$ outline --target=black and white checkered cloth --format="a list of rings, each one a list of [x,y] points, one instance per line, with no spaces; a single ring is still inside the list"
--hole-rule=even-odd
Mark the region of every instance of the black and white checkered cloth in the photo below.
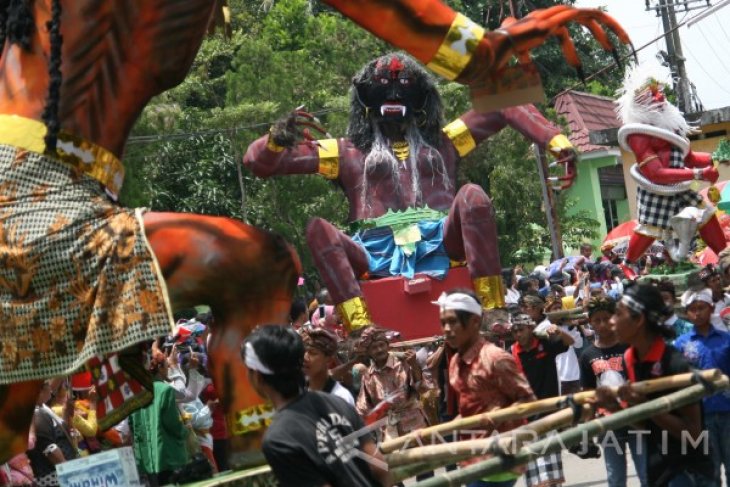
[[[699,208],[703,201],[702,197],[695,191],[690,190],[674,195],[669,196],[659,195],[638,187],[637,194],[638,222],[642,224],[658,227],[665,229],[671,229],[669,222],[670,218],[678,213],[684,208],[690,206]],[[681,150],[680,149],[672,148],[669,167],[675,169],[685,168]]]
[[[563,471],[561,452],[555,452],[538,458],[528,463],[525,475],[525,480],[527,487],[545,487],[559,485],[565,482]]]

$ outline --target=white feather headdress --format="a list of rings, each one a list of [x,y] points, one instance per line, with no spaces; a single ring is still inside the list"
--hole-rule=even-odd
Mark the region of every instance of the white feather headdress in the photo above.
[[[667,69],[652,61],[636,65],[626,70],[622,87],[617,92],[616,111],[623,123],[642,123],[665,129],[684,137],[693,132],[693,128],[687,123],[679,109],[667,101],[661,102],[652,101],[649,89],[650,83],[655,82],[665,86],[669,85],[669,74]]]

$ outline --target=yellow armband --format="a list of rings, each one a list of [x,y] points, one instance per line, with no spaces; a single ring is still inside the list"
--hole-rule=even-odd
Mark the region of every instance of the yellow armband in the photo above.
[[[339,174],[339,151],[337,139],[327,139],[323,140],[318,140],[319,147],[318,151],[319,161],[318,173],[325,177],[327,179],[336,179]]]
[[[458,12],[446,36],[431,61],[427,64],[427,68],[449,80],[455,80],[468,64],[482,39],[485,32],[483,28]]]
[[[469,129],[462,119],[457,119],[445,126],[442,130],[451,141],[457,150],[460,157],[464,157],[469,153],[476,148],[476,143]]]

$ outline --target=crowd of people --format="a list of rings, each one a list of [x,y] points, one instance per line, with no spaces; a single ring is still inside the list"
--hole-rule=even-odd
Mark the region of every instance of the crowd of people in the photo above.
[[[318,368],[318,380],[311,381],[312,336],[329,336],[327,350],[329,380],[350,391],[363,425],[385,418],[375,431],[375,440],[385,441],[431,424],[533,401],[598,388],[596,415],[605,415],[648,399],[633,392],[629,383],[697,369],[717,368],[730,373],[730,334],[725,320],[730,314],[730,297],[724,290],[730,283],[729,266],[704,267],[689,278],[689,289],[679,296],[671,279],[646,277],[641,284],[627,280],[610,247],[603,248],[599,259],[591,259],[592,247],[584,245],[579,256],[526,272],[520,267],[504,270],[507,314],[485,313],[477,296],[465,289],[445,293],[437,302],[444,337],[405,347],[377,327],[367,328],[360,336],[344,338],[335,309],[326,304],[328,295],[323,291],[308,309],[305,302],[294,303],[290,328],[297,330],[304,344],[302,387],[326,392],[334,387],[322,388],[325,367]],[[609,486],[627,485],[627,458],[632,458],[640,485],[722,485],[721,467],[729,465],[730,435],[724,434],[730,415],[730,397],[719,393],[698,404],[652,418],[644,423],[612,431],[569,450],[582,458],[604,457]],[[511,471],[477,481],[474,486],[509,486],[524,474],[527,486],[562,485],[565,481],[560,452],[533,460],[524,471]],[[355,485],[324,468],[311,484]],[[268,457],[276,473],[284,468],[288,457]],[[524,423],[519,421],[495,424],[496,432],[506,432]],[[698,448],[687,448],[679,441],[686,433],[697,440]],[[609,387],[619,387],[619,395],[611,395]],[[376,480],[378,472],[362,465]]]
[[[49,486],[59,485],[55,466],[63,462],[118,447],[129,446],[133,448],[139,474],[145,485],[153,486],[210,477],[215,472],[228,470],[228,433],[226,421],[215,389],[208,373],[206,347],[212,315],[208,313],[192,314],[178,320],[173,334],[151,344],[149,351],[149,370],[153,378],[153,400],[151,404],[136,411],[118,425],[105,431],[99,429],[96,418],[96,394],[88,372],[46,381],[38,398],[27,452],[0,466],[0,485],[26,485]]]
[[[241,349],[253,388],[277,411],[264,437],[263,453],[281,485],[389,485],[393,483],[377,445],[426,426],[533,401],[598,388],[596,415],[604,415],[648,399],[633,392],[628,383],[696,369],[718,368],[730,374],[730,334],[725,320],[730,314],[730,296],[723,291],[730,283],[729,266],[703,268],[689,279],[690,288],[679,297],[671,280],[649,279],[640,285],[625,279],[607,251],[594,261],[587,245],[580,256],[526,272],[520,267],[505,270],[506,313],[485,312],[477,295],[467,289],[450,290],[434,302],[444,335],[418,343],[400,342],[397,334],[374,325],[347,335],[324,289],[309,304],[301,298],[293,303],[288,324],[258,327]],[[178,320],[174,334],[151,344],[149,368],[154,378],[154,401],[111,429],[101,432],[96,425],[96,393],[84,374],[47,381],[38,399],[28,451],[0,467],[0,485],[57,485],[55,464],[120,446],[133,446],[139,472],[147,485],[159,485],[228,470],[226,422],[207,371],[206,344],[212,315],[205,313]],[[626,486],[629,451],[642,486],[721,485],[721,468],[730,466],[730,397],[718,393],[699,403],[651,418],[643,424],[614,430],[569,450],[583,458],[604,457],[609,486]],[[564,484],[561,453],[551,453],[523,467],[474,481],[471,486],[512,486],[522,474],[528,487]],[[509,431],[526,423],[523,419],[495,424],[479,433],[484,436]],[[697,440],[688,451],[680,439],[688,433]],[[458,431],[443,441],[466,439]],[[480,460],[478,456],[460,463],[465,466]],[[604,386],[620,386],[617,395]]]

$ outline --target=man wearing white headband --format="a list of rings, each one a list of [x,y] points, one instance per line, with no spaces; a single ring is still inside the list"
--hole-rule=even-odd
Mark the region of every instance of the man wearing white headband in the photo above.
[[[445,340],[451,348],[457,350],[450,362],[448,372],[450,385],[458,394],[458,413],[462,416],[469,416],[508,407],[517,403],[534,401],[535,397],[523,373],[519,370],[513,357],[497,346],[485,340],[480,334],[482,318],[482,306],[475,294],[469,290],[457,289],[443,294],[433,304],[439,306],[440,318]],[[518,476],[511,473],[504,473],[482,478],[481,486],[500,485],[514,485]],[[498,424],[495,429],[500,432],[508,431],[520,425],[519,421],[508,421]],[[484,432],[485,436],[491,435],[493,429],[487,427]],[[479,461],[479,458],[468,460],[467,464]]]
[[[259,395],[271,401],[276,411],[263,439],[262,451],[281,487],[292,487],[305,485],[360,486],[391,485],[388,473],[362,460],[368,456],[382,459],[371,434],[364,434],[353,445],[342,442],[342,438],[356,436],[356,432],[364,427],[363,421],[354,409],[339,397],[318,391],[307,391],[304,386],[303,362],[305,349],[301,337],[288,325],[265,325],[257,328],[247,339],[242,352],[242,357],[248,369],[248,380]]]
[[[688,320],[694,324],[694,330],[682,335],[675,340],[674,345],[684,356],[692,367],[699,369],[710,369],[717,368],[726,374],[730,374],[730,333],[715,328],[712,323],[712,315],[715,307],[712,290],[708,287],[695,291],[687,291],[683,297],[682,303],[685,307]],[[710,450],[715,468],[715,485],[728,485],[730,468],[730,398],[724,394],[717,394],[703,399],[703,413],[704,429],[709,432]],[[725,467],[725,482],[720,478],[721,464]]]

